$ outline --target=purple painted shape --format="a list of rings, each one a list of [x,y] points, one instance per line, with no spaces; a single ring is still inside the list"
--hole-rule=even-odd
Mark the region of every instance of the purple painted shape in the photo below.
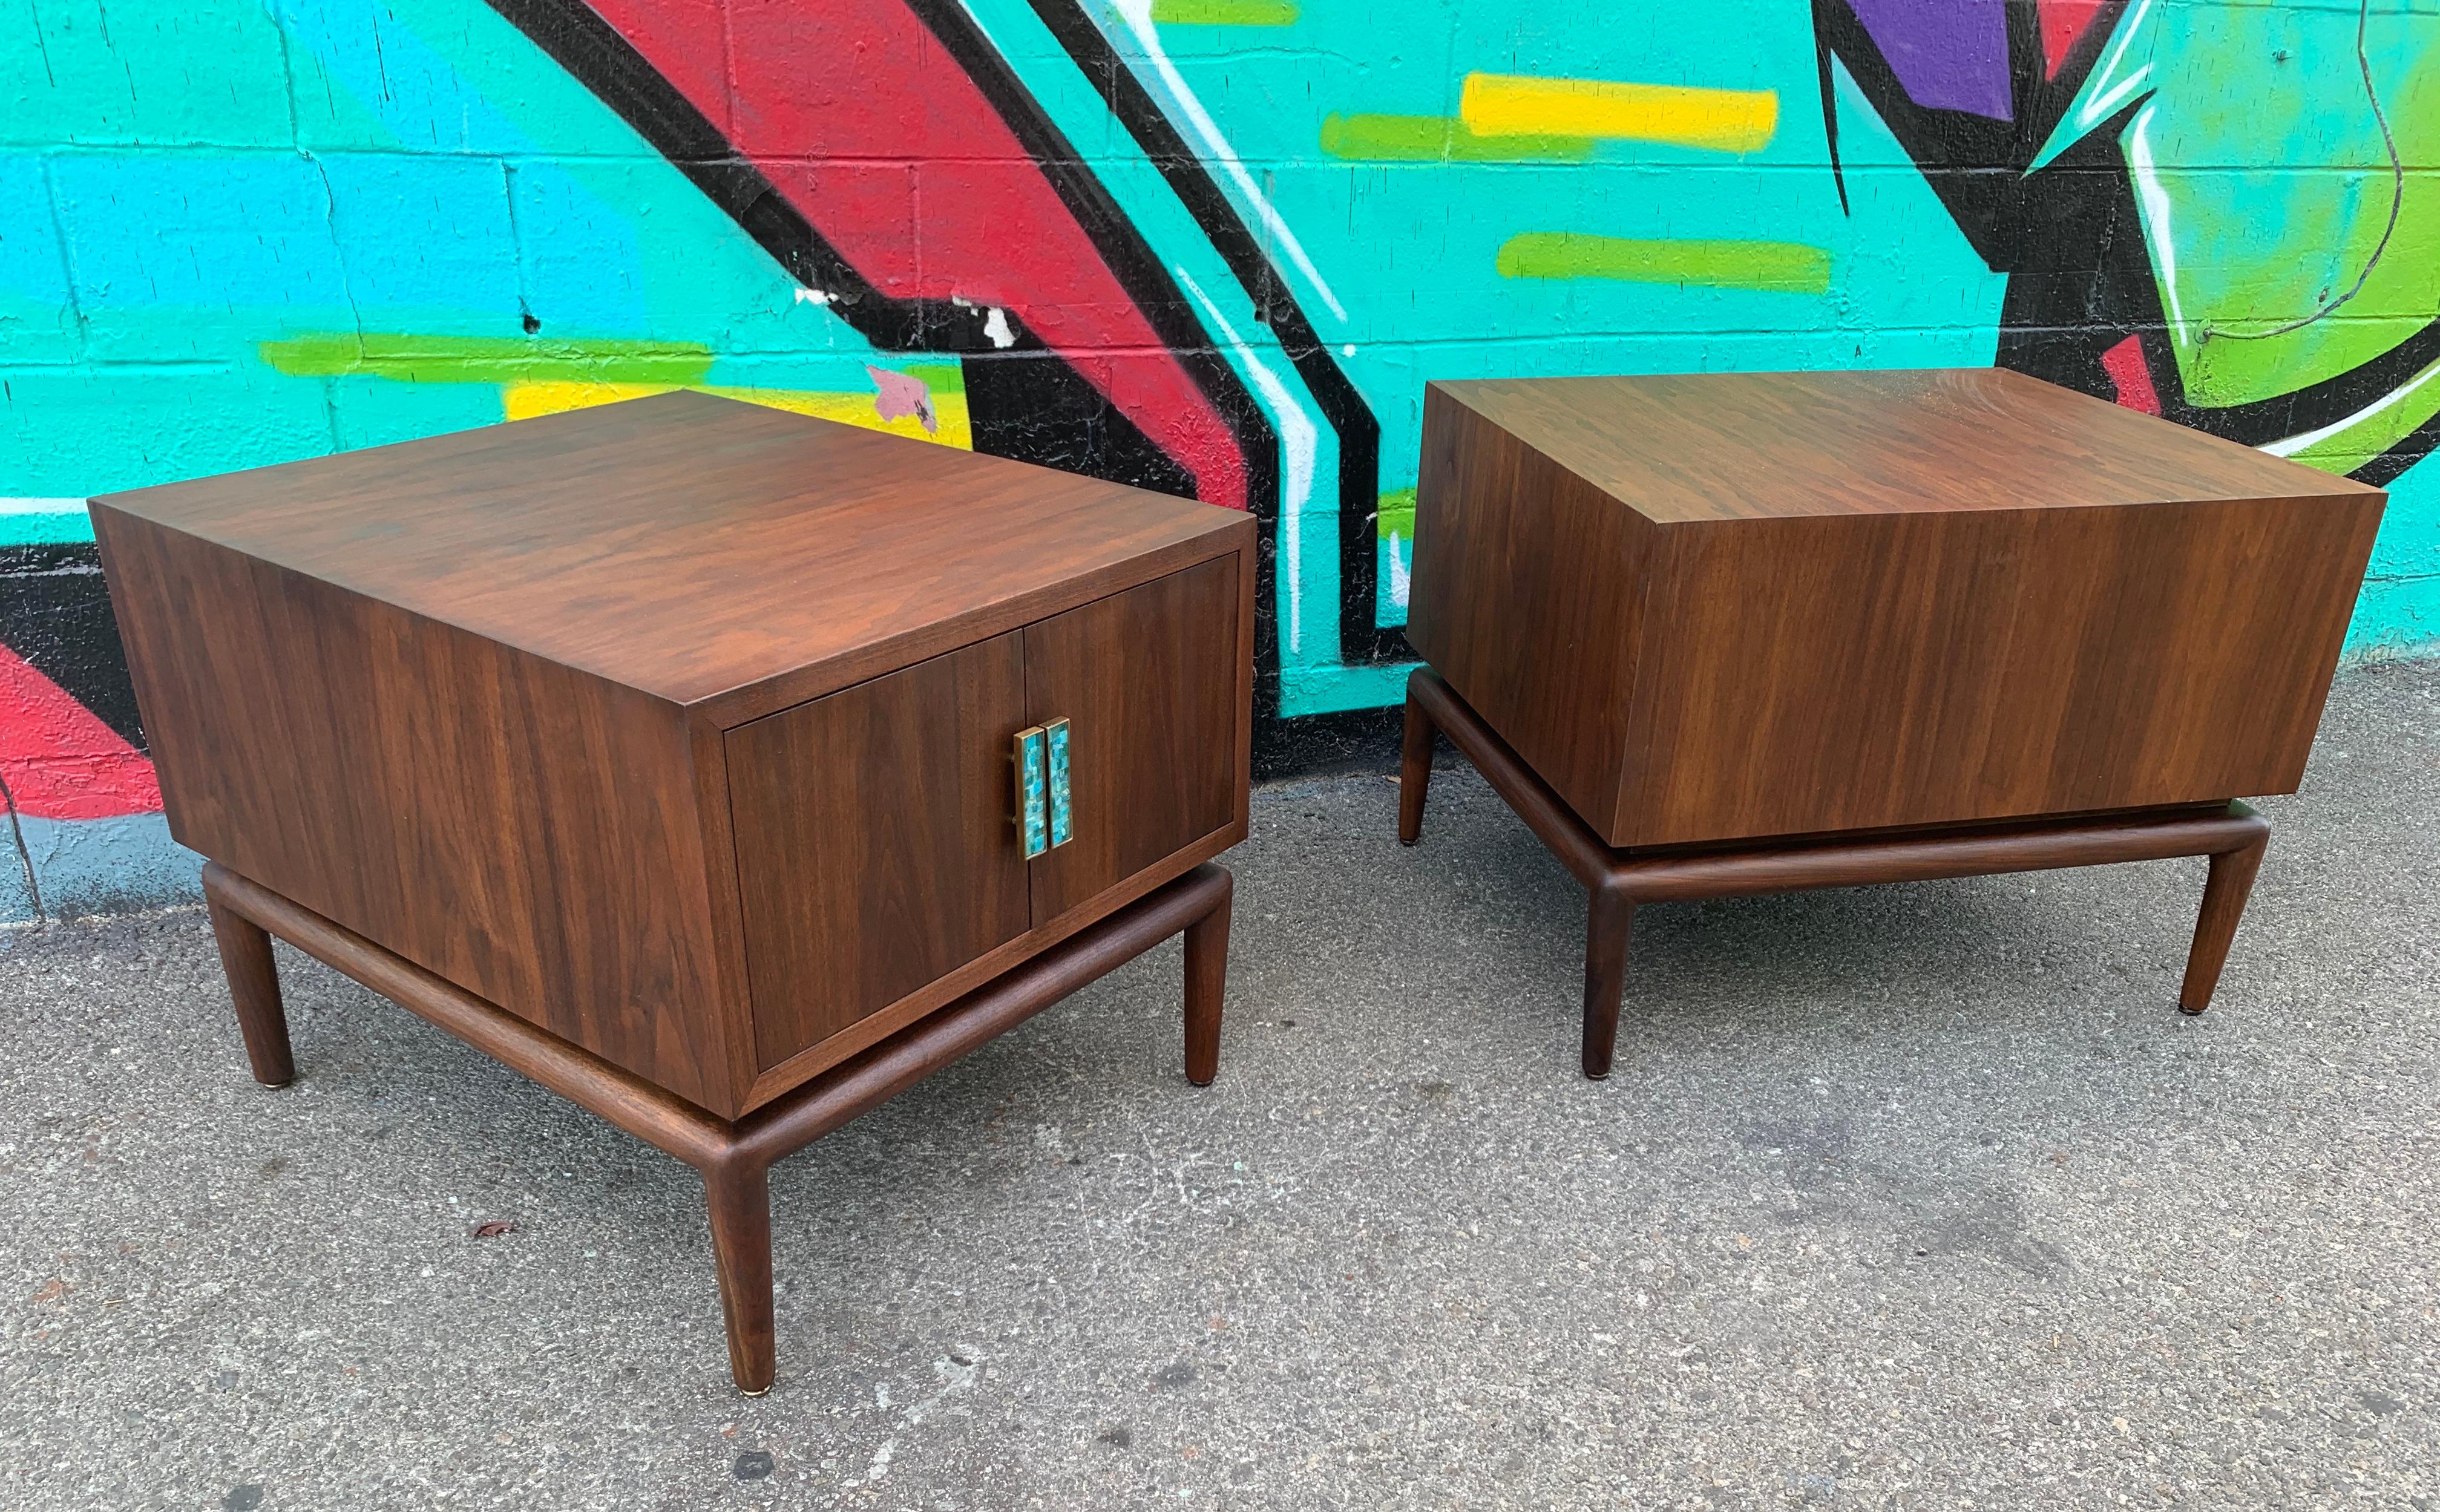
[[[1848,0],[1853,11],[1884,54],[1909,96],[1918,104],[2007,120],[2013,116],[2004,0]]]

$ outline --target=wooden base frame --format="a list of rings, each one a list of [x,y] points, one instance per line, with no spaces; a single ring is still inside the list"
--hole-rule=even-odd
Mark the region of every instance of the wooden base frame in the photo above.
[[[1208,863],[736,1122],[716,1117],[488,1003],[215,862],[204,867],[206,898],[256,1079],[275,1087],[292,1080],[295,1068],[268,936],[277,935],[532,1079],[698,1169],[704,1178],[733,1376],[739,1390],[758,1396],[772,1385],[776,1365],[767,1172],[772,1165],[1170,936],[1185,936],[1185,1056],[1188,1079],[1204,1086],[1215,1076],[1233,881],[1227,869]]]
[[[1583,1074],[1597,1080],[1610,1072],[1634,911],[1641,903],[2197,856],[2209,857],[2209,872],[2180,998],[2181,1011],[2198,1015],[2208,1006],[2269,839],[2269,823],[2241,802],[1900,832],[1878,831],[1715,847],[1627,850],[1605,844],[1434,671],[1417,669],[1408,680],[1402,751],[1399,839],[1408,845],[1418,843],[1437,734],[1444,733],[1589,892],[1582,1055]]]

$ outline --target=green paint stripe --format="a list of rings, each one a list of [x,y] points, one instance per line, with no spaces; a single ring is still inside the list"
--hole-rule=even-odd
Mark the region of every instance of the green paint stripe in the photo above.
[[[1588,160],[1595,145],[1590,138],[1552,135],[1481,136],[1454,116],[1332,114],[1322,123],[1319,145],[1325,153],[1345,160],[1380,161],[1507,161],[1550,160],[1579,162]]]
[[[94,540],[91,519],[83,499],[35,498],[31,499],[0,499],[0,546],[82,543]]]
[[[1381,492],[1379,496],[1376,510],[1377,532],[1381,539],[1387,540],[1393,534],[1406,541],[1412,541],[1417,491],[1414,488]]]
[[[368,375],[408,382],[572,382],[606,383],[681,384],[700,382],[708,376],[714,357],[709,348],[696,344],[608,340],[526,341],[507,338],[458,338],[378,334],[316,334],[263,343],[260,350],[265,362],[281,373],[308,377]]]
[[[1283,27],[1293,25],[1299,18],[1299,7],[1291,0],[1154,0],[1150,17],[1156,24],[1238,27]]]
[[[923,381],[934,395],[962,394],[964,389],[962,365],[956,364],[907,364],[897,370]]]
[[[2269,448],[2291,460],[2333,473],[2346,474],[2380,456],[2440,414],[2440,362],[2427,366],[2385,400],[2368,406],[2350,420],[2342,420],[2307,444],[2286,451]]]
[[[1723,287],[1821,294],[1828,290],[1833,262],[1827,250],[1803,244],[1748,240],[1646,240],[1566,233],[1534,232],[1518,235],[1501,246],[1497,257],[1498,273],[1510,278],[1606,278],[1637,282]]]

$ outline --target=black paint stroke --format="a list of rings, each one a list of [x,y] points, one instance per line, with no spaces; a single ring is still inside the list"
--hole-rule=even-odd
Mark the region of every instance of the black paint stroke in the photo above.
[[[1077,0],[1028,0],[1032,9],[1103,99],[1195,222],[1253,303],[1255,318],[1268,328],[1337,436],[1339,482],[1338,538],[1340,657],[1346,664],[1415,659],[1401,629],[1377,625],[1380,423],[1321,340],[1261,241],[1119,51]]]
[[[2399,387],[2440,357],[2440,321],[2428,325],[2347,372],[2259,400],[2219,407],[2191,400],[2177,365],[2120,138],[2131,116],[2152,97],[2142,93],[2036,171],[2028,167],[2066,115],[2126,10],[2129,0],[2115,0],[2090,23],[2054,76],[2048,72],[2032,8],[2010,8],[2008,35],[2016,124],[1921,106],[1912,100],[1849,0],[1814,0],[1816,37],[1824,70],[1823,107],[1834,142],[1836,101],[1826,71],[1834,56],[1916,165],[1976,251],[1995,272],[2006,273],[1997,365],[2108,398],[2116,393],[2099,358],[2130,335],[2137,337],[2164,418],[2208,434],[2257,447],[2342,421]],[[2432,448],[2428,426],[2350,474],[2365,481],[2392,479]]]

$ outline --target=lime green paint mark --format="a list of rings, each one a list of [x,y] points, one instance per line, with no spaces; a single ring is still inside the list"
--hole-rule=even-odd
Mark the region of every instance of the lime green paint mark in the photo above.
[[[1828,289],[1832,268],[1831,255],[1824,249],[1798,243],[1719,240],[1633,240],[1571,233],[1534,232],[1518,235],[1502,245],[1496,258],[1498,274],[1511,278],[1606,278],[1646,283],[1708,286],[1821,294]]]
[[[2263,448],[2272,454],[2334,473],[2347,473],[2382,455],[2440,414],[2440,363],[2434,363],[2385,396],[2350,416],[2319,430],[2286,438]]]
[[[1286,27],[1299,20],[1299,6],[1292,0],[1154,0],[1150,16],[1156,24],[1240,27]]]
[[[898,369],[922,381],[935,396],[964,393],[962,365],[952,364],[907,364]]]
[[[1588,137],[1529,134],[1485,137],[1453,116],[1332,114],[1322,123],[1319,145],[1325,153],[1344,160],[1428,162],[1550,160],[1581,162],[1589,158],[1595,143]]]
[[[474,338],[372,333],[310,335],[262,343],[262,359],[280,373],[303,377],[367,375],[418,382],[570,382],[610,384],[690,384],[704,382],[714,360],[709,348],[699,344],[613,340],[523,341],[511,338]]]
[[[1412,488],[1382,492],[1379,496],[1376,511],[1377,530],[1381,539],[1387,540],[1394,537],[1412,542],[1417,491]]]

